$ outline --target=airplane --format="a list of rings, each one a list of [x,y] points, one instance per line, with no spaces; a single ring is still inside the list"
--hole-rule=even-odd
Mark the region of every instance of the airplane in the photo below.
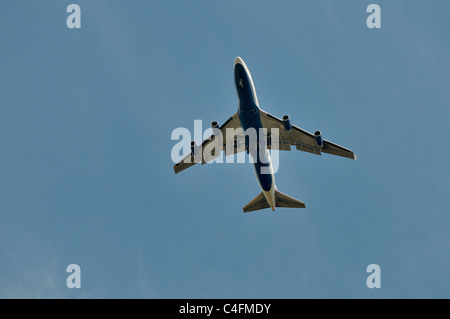
[[[298,150],[318,155],[326,153],[356,160],[356,155],[350,150],[324,139],[320,131],[316,131],[312,134],[296,126],[291,124],[289,115],[285,115],[280,119],[266,112],[260,108],[252,78],[248,68],[242,58],[238,56],[235,59],[233,68],[235,85],[239,102],[238,111],[220,126],[217,121],[211,122],[211,127],[224,135],[227,129],[236,129],[241,128],[245,130],[252,128],[258,130],[263,128],[267,130],[267,136],[257,136],[256,143],[250,144],[249,139],[244,136],[235,136],[234,141],[230,141],[228,136],[221,141],[226,156],[244,151],[255,153],[253,164],[257,179],[262,192],[246,205],[243,209],[244,213],[269,208],[274,212],[276,207],[299,208],[306,208],[305,203],[277,190],[272,163],[268,149],[274,149],[290,151],[293,145]],[[212,136],[204,140],[201,146],[197,146],[195,141],[191,142],[191,152],[173,166],[176,174],[200,162],[204,164],[219,156],[213,152],[199,161],[196,157],[198,149],[203,150],[216,139]],[[278,136],[277,143],[271,140],[271,131],[275,132],[278,128]],[[265,148],[265,152],[260,152],[261,148]],[[262,173],[264,167],[266,172]]]

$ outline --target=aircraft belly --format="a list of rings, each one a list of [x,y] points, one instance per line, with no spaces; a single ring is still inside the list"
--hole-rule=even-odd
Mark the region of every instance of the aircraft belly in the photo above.
[[[269,169],[269,165],[266,165],[261,163],[255,162],[254,165],[255,173],[260,186],[261,187],[263,191],[269,191],[274,183],[274,178],[273,174],[268,173],[266,174],[262,173],[263,168]]]
[[[259,184],[263,191],[269,191],[274,183],[274,177],[272,173],[270,168],[271,164],[269,158],[263,154],[263,157],[259,152],[259,146],[256,150],[257,158],[254,164],[255,173]],[[253,103],[249,105],[241,105],[240,108],[239,115],[243,129],[246,130],[249,128],[254,128],[256,131],[258,143],[259,143],[259,130],[262,126],[259,111],[256,105]],[[265,160],[261,162],[261,156]]]

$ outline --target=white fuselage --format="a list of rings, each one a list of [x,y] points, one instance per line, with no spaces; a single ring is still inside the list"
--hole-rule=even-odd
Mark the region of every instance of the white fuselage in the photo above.
[[[259,135],[262,125],[259,110],[259,105],[253,81],[250,73],[244,61],[240,57],[236,57],[234,65],[234,70],[235,84],[239,102],[239,118],[243,129],[254,128]],[[261,143],[264,145],[264,149],[259,152],[260,138],[265,138],[264,136],[258,136],[256,145],[257,148],[256,153],[258,155],[254,159],[254,166],[256,177],[264,195],[272,210],[275,210],[275,193],[276,189],[275,180],[270,154],[266,147],[265,148],[266,143]]]

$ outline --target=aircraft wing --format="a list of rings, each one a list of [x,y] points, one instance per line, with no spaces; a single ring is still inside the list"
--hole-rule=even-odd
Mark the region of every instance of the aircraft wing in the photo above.
[[[214,134],[203,141],[199,149],[197,156],[194,156],[191,152],[180,161],[174,165],[174,170],[176,174],[198,163],[204,164],[218,157],[221,152],[216,152],[215,149],[220,149],[225,151],[225,155],[229,155],[241,152],[245,150],[245,139],[243,134],[236,133],[236,140],[230,141],[227,142],[227,138],[231,138],[233,137],[227,137],[226,129],[230,128],[235,130],[241,127],[240,119],[239,120],[238,111],[220,126],[221,138],[217,138]],[[213,146],[212,143],[216,143]]]
[[[313,134],[306,131],[294,125],[291,125],[291,130],[286,130],[282,120],[260,109],[260,114],[263,127],[267,128],[268,134],[272,128],[279,128],[278,149],[291,151],[291,145],[295,146],[297,150],[303,151],[319,155],[323,152],[356,160],[356,156],[352,151],[348,149],[326,140],[323,140],[323,146],[319,147],[317,144]],[[272,148],[273,141],[274,141],[272,136],[272,143],[268,143],[268,148]]]

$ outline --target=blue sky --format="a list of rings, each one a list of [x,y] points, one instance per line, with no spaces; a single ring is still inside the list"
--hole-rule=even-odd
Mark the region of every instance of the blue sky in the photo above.
[[[366,1],[75,1],[81,8],[81,29],[66,28],[66,7],[71,1],[1,1],[0,11],[0,298],[450,298],[450,245],[448,197],[450,152],[446,146],[450,119],[450,42],[448,38],[450,4],[446,1]],[[325,138],[352,149],[358,156],[357,162],[324,154],[320,157],[296,151],[280,153],[280,168],[276,176],[278,189],[307,203],[304,210],[279,209],[243,214],[241,208],[260,192],[250,164],[227,164],[196,166],[175,176],[173,172],[171,131],[179,126],[193,129],[194,119],[223,122],[238,109],[233,80],[233,60],[238,55],[244,59],[252,74],[261,108],[279,117],[289,114],[293,123],[309,131],[321,130]],[[382,29],[371,30],[366,27],[366,7],[371,3],[380,4]],[[375,263],[381,266],[381,289],[366,288],[366,266]],[[81,268],[81,289],[66,288],[66,266],[77,263]]]

